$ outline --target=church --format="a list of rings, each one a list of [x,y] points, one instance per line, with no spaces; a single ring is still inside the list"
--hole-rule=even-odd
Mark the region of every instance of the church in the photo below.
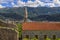
[[[54,22],[42,21],[29,21],[27,20],[28,18],[27,8],[25,8],[25,18],[23,23],[22,24],[22,39],[28,36],[29,38],[30,39],[36,37],[34,36],[38,36],[38,38],[39,40],[43,40],[45,36],[48,36],[48,38],[52,39],[52,40],[56,38],[60,38],[60,22]]]
[[[45,35],[47,35],[49,38],[53,39],[54,38],[54,34],[56,38],[60,38],[60,23],[56,22],[24,22],[26,23],[22,23],[22,38],[26,37],[26,35],[28,35],[30,39],[34,37],[36,34],[38,36],[39,40],[43,40]]]

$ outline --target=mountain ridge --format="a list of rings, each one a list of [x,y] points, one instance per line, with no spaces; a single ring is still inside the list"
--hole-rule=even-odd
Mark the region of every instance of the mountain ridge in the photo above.
[[[37,19],[38,22],[38,19],[40,19],[38,16],[42,15],[42,17],[41,18],[44,19],[44,18],[42,18],[44,15],[46,16],[47,15],[51,16],[52,18],[54,17],[55,18],[56,15],[57,18],[56,19],[58,18],[59,19],[60,17],[57,17],[58,14],[60,15],[60,7],[53,7],[53,8],[49,8],[49,7],[36,7],[35,9],[34,7],[27,7],[27,10],[28,10],[28,19],[31,19],[31,20],[33,19],[35,20],[34,18],[36,17],[38,17],[38,19]],[[0,9],[0,15],[4,16],[8,18],[10,17],[11,18],[19,20],[24,19],[24,15],[25,15],[25,9],[24,9],[25,7],[19,7],[19,8],[15,7],[15,8],[7,8],[7,9],[5,8],[4,9]],[[52,15],[55,15],[55,16]],[[53,19],[50,19],[53,20]],[[8,16],[10,16],[8,17]],[[21,17],[21,18],[20,18]]]

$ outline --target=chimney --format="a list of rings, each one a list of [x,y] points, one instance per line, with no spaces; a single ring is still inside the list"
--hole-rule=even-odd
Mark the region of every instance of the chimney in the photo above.
[[[24,22],[27,22],[28,16],[27,7],[25,7],[25,11]]]

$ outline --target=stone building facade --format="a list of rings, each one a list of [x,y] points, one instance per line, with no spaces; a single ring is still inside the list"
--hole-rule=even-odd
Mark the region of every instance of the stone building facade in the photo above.
[[[12,24],[5,23],[0,21],[0,40],[18,40],[18,33],[15,29],[18,27],[16,25]]]
[[[17,40],[17,33],[15,31],[8,29],[10,30],[6,29],[0,29],[0,40]]]

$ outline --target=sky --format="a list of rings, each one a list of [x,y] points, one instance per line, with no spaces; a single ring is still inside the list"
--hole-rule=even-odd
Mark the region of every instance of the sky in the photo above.
[[[22,7],[26,6],[31,7],[60,7],[60,0],[0,0],[0,8],[11,7]]]

